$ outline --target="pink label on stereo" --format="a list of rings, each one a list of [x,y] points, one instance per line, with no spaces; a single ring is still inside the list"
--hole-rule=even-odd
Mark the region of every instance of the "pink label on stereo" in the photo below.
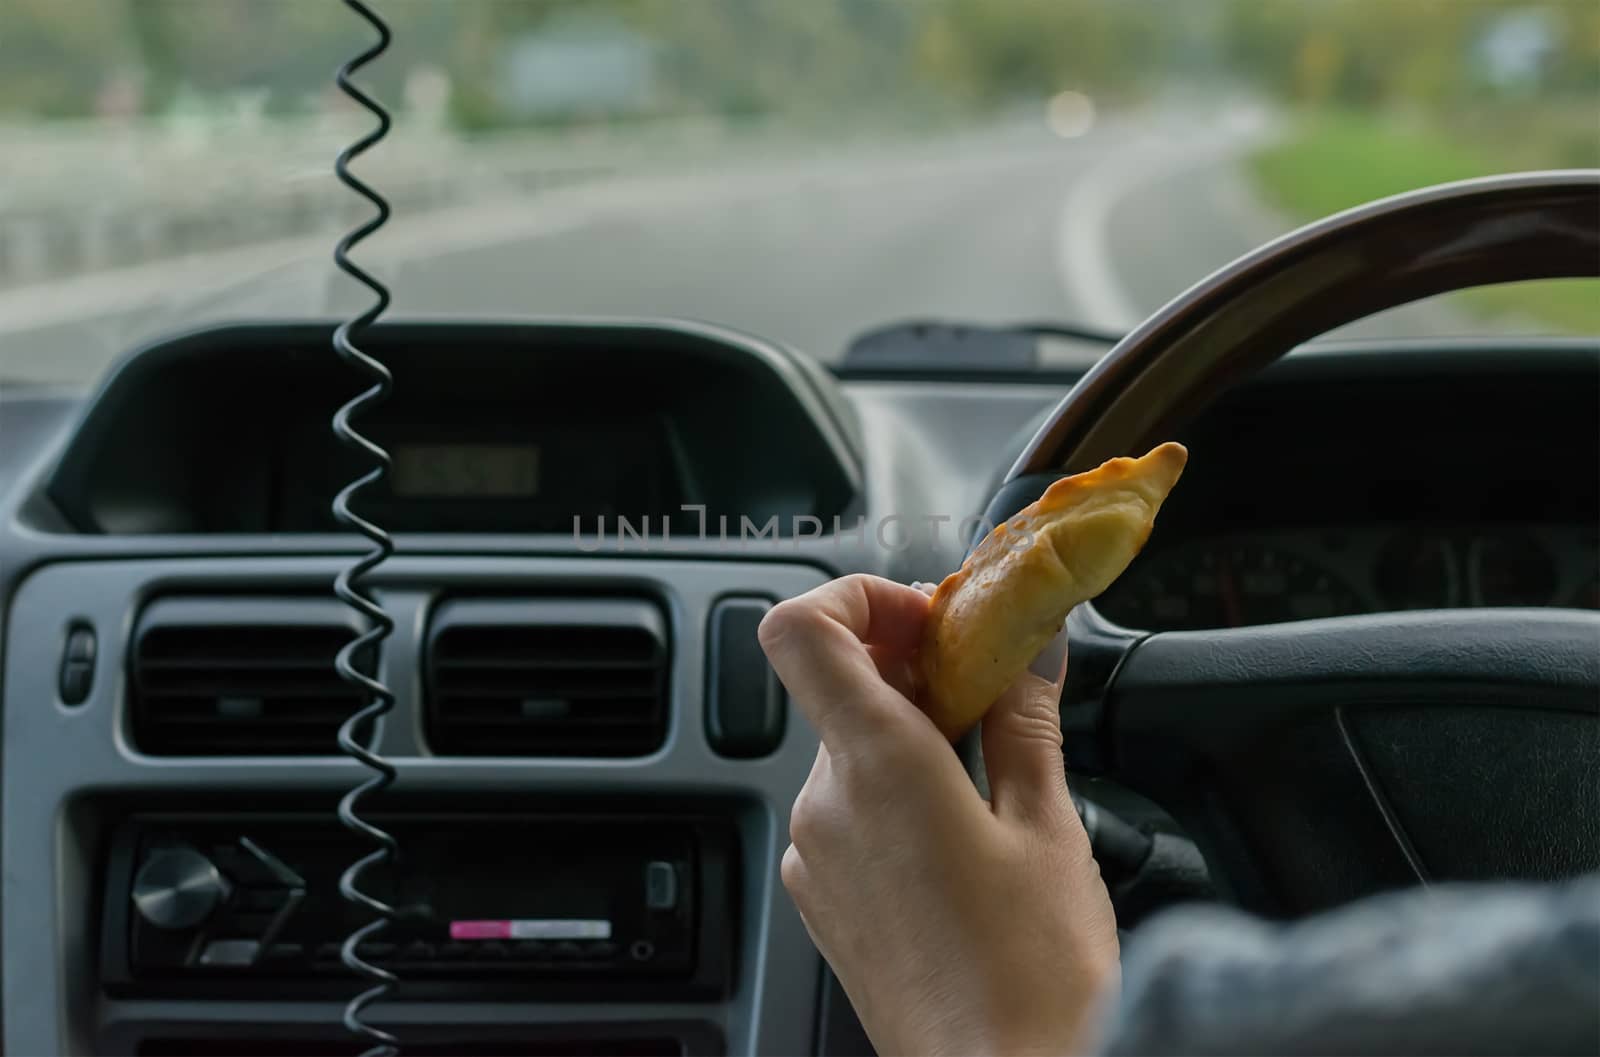
[[[517,919],[513,920],[463,920],[450,922],[450,935],[453,940],[499,940],[512,939],[575,940],[610,939],[612,931],[610,921],[602,919]]]

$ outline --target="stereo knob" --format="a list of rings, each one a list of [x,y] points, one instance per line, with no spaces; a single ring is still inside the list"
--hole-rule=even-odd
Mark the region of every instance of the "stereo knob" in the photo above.
[[[149,855],[135,876],[131,899],[139,913],[153,927],[171,930],[192,928],[202,923],[231,894],[231,886],[212,862],[192,848],[180,847],[158,850]]]

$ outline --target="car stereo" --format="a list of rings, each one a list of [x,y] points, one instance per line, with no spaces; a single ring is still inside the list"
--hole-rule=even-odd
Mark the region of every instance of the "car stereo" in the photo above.
[[[735,916],[732,832],[718,820],[605,817],[509,817],[440,814],[380,817],[403,849],[397,869],[373,868],[362,887],[399,910],[398,920],[355,952],[365,961],[400,972],[408,982],[470,985],[475,995],[489,982],[562,982],[572,998],[613,997],[606,985],[629,982],[684,993],[720,992],[726,982]],[[363,919],[339,893],[339,877],[351,860],[349,836],[330,815],[233,816],[147,815],[130,818],[115,834],[108,863],[103,945],[104,981],[136,991],[193,993],[186,983],[257,983],[267,995],[289,981],[348,987],[352,974],[341,962],[341,942]]]

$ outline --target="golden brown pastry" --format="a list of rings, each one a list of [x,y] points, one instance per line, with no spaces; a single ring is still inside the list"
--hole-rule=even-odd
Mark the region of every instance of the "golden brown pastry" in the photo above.
[[[1180,476],[1188,457],[1185,447],[1169,441],[1140,458],[1114,458],[1091,471],[1057,480],[1037,501],[994,529],[956,572],[945,578],[934,593],[919,659],[918,703],[948,737],[955,739],[972,727],[1060,630],[1071,608],[1100,594],[1124,570],[1145,543],[1160,506]]]

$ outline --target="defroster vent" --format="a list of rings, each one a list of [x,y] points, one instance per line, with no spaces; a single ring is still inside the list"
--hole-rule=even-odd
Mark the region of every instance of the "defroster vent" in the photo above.
[[[337,752],[335,737],[339,724],[362,703],[356,690],[338,676],[333,663],[337,651],[361,629],[358,616],[333,599],[231,596],[158,599],[147,606],[139,618],[130,659],[132,736],[140,751],[161,755],[331,755]]]
[[[666,622],[659,607],[645,600],[600,598],[548,599],[455,599],[439,606],[430,629],[426,666],[428,740],[433,751],[439,754],[621,757],[647,754],[662,745],[666,731],[670,647]]]

